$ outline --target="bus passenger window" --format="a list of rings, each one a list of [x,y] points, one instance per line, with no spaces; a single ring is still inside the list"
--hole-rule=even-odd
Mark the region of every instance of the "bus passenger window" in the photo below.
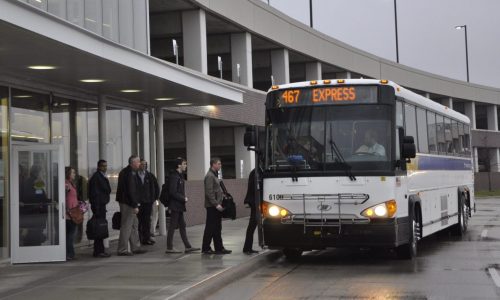
[[[413,137],[416,145],[418,145],[417,129],[416,120],[415,110],[415,106],[409,104],[405,104],[405,135]]]
[[[444,117],[438,114],[436,116],[437,142],[438,144],[438,152],[441,154],[446,154],[447,151],[445,143],[444,124]]]
[[[431,112],[427,112],[427,123],[428,139],[429,153],[437,153],[438,149],[437,150],[436,130],[436,117],[435,113]]]
[[[464,125],[464,144],[465,154],[466,156],[470,156],[471,155],[470,138],[470,129],[468,125]]]
[[[452,138],[451,121],[449,118],[445,118],[444,121],[444,129],[445,145],[446,151],[448,155],[453,155],[453,149]]]
[[[466,152],[465,149],[464,140],[465,142],[464,131],[464,126],[462,123],[458,123],[458,135],[459,135],[458,139],[459,149],[459,153],[461,156],[465,156]]]
[[[427,132],[427,128],[426,123],[427,125],[426,111],[423,109],[419,108],[418,107],[416,111],[417,113],[417,118],[418,140],[418,151],[422,153],[429,153],[428,141]]]
[[[452,154],[455,155],[460,155],[460,147],[459,134],[459,130],[458,128],[459,124],[457,121],[453,120],[452,121],[451,127],[452,147]]]

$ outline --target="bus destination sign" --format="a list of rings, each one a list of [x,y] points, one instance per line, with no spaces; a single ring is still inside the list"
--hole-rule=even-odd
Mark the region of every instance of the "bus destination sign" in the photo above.
[[[273,92],[272,96],[273,102],[272,107],[308,106],[325,105],[362,104],[377,103],[377,86],[349,86],[326,86],[302,88],[290,89]]]

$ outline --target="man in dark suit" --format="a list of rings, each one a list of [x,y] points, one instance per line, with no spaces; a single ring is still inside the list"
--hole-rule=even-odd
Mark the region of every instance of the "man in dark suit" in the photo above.
[[[207,212],[206,223],[204,231],[202,247],[202,254],[229,254],[233,251],[224,248],[221,235],[222,225],[222,213],[223,209],[222,204],[223,193],[218,176],[218,173],[222,166],[220,158],[215,157],[210,160],[210,167],[204,179],[205,197],[205,207]],[[211,241],[213,240],[215,251],[210,248]]]
[[[150,226],[151,228],[151,214],[154,202],[159,198],[159,188],[158,183],[156,177],[152,173],[148,171],[148,165],[147,160],[141,159],[140,168],[138,174],[141,181],[140,183],[141,205],[139,209],[138,218],[139,224],[138,228],[139,232],[139,237],[141,244],[146,245],[152,245],[156,242],[151,238]]]
[[[244,200],[244,204],[249,207],[250,207],[251,211],[250,217],[246,233],[245,244],[244,242],[243,252],[248,255],[254,254],[259,252],[252,249],[254,232],[257,226],[256,215],[255,189],[255,169],[253,169],[249,175],[248,185],[247,192],[246,196]],[[260,196],[260,200],[262,200],[262,187],[259,186]]]
[[[118,183],[116,199],[119,203],[121,215],[121,223],[119,239],[117,252],[119,256],[131,256],[135,254],[141,254],[147,252],[140,248],[140,244],[138,232],[138,220],[137,215],[139,212],[140,203],[141,198],[139,190],[140,179],[138,175],[140,164],[140,157],[133,155],[128,158],[129,165],[120,171],[118,179]],[[131,253],[127,250],[130,241],[130,245]]]
[[[108,178],[106,177],[107,167],[107,162],[104,160],[99,160],[97,164],[97,170],[92,176],[88,183],[89,197],[91,208],[95,218],[100,219],[106,219],[106,205],[110,202],[110,197],[111,189]],[[105,258],[110,256],[110,254],[106,252],[104,246],[103,239],[94,239],[94,247],[93,256],[98,257]]]
[[[169,177],[169,198],[170,202],[169,206],[170,214],[170,223],[167,236],[167,248],[166,253],[178,253],[182,252],[173,247],[173,238],[175,230],[178,227],[183,242],[185,247],[185,253],[201,250],[198,248],[193,248],[188,240],[186,230],[186,224],[184,218],[184,213],[186,210],[186,202],[189,200],[185,193],[185,182],[183,174],[186,172],[187,166],[187,161],[182,158],[176,158],[176,170],[172,172]]]

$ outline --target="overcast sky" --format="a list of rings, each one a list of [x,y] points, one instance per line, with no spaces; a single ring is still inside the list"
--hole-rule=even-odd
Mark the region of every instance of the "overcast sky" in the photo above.
[[[469,60],[469,74],[471,82],[500,88],[500,0],[397,0],[399,55],[399,63],[455,79],[466,80],[465,40],[464,31],[454,29],[456,25],[467,25]],[[381,57],[396,61],[394,9],[394,0],[311,0],[313,8],[313,22],[314,28],[346,43]],[[269,0],[271,5],[298,20],[309,25],[309,0]]]

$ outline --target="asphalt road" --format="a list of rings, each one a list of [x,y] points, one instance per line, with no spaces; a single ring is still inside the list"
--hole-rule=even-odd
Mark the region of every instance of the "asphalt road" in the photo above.
[[[399,299],[500,299],[500,198],[477,199],[477,212],[470,221],[468,231],[465,237],[459,238],[452,236],[447,232],[439,233],[421,240],[418,246],[418,257],[411,261],[397,259],[394,253],[387,250],[353,249],[337,249],[307,252],[296,264],[281,258],[227,286],[208,299]]]

